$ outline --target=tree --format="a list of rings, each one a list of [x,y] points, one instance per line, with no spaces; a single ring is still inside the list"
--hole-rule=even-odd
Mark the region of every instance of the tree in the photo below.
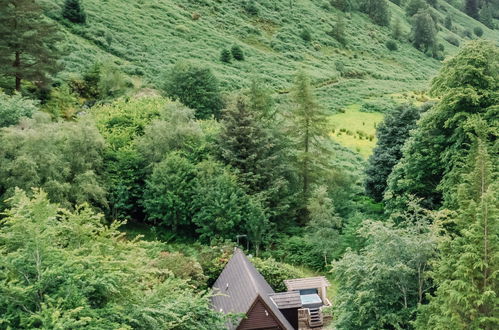
[[[114,329],[142,328],[147,329],[222,329],[226,320],[210,307],[209,296],[195,291],[188,282],[171,274],[178,274],[177,269],[163,262],[164,244],[157,242],[144,242],[134,239],[126,239],[119,228],[122,223],[113,223],[108,226],[104,225],[105,221],[101,215],[94,213],[88,205],[77,207],[73,212],[49,202],[46,194],[38,190],[34,191],[32,199],[18,189],[9,202],[10,206],[0,221],[0,317],[3,327],[15,329],[79,329],[83,328]]]
[[[342,15],[337,15],[337,19],[334,27],[330,33],[329,34],[339,42],[344,45],[345,43],[346,45],[345,30],[345,23],[343,18]]]
[[[423,0],[410,0],[406,6],[406,12],[407,16],[411,17],[418,13],[418,11],[423,10],[423,11],[427,9],[428,9],[428,4]]]
[[[449,14],[445,16],[444,26],[449,30],[453,29],[452,28],[452,18],[450,14]]]
[[[312,35],[309,29],[305,28],[301,30],[300,36],[304,41],[308,43],[311,42],[312,38]]]
[[[257,252],[265,234],[267,218],[257,200],[246,194],[244,190],[237,182],[237,177],[218,163],[209,160],[197,164],[198,174],[195,184],[195,193],[192,199],[193,216],[192,221],[197,227],[196,231],[200,234],[201,240],[208,242],[217,238],[221,238],[234,240],[237,234],[249,234],[251,241]]]
[[[71,208],[78,204],[87,203],[103,209],[107,209],[106,191],[103,182],[103,158],[105,143],[92,121],[84,119],[74,122],[62,122],[52,123],[46,114],[38,113],[34,119],[26,120],[20,125],[7,128],[0,131],[0,137],[2,141],[0,148],[0,198],[2,202],[13,195],[16,187],[29,191],[33,188],[41,188],[46,191],[51,201],[58,203],[63,207]]]
[[[182,231],[188,233],[194,229],[191,221],[193,212],[191,204],[195,193],[194,180],[196,176],[196,172],[195,165],[177,154],[171,153],[165,157],[163,161],[154,166],[152,174],[146,183],[143,200],[144,209],[148,220],[154,223],[170,229],[175,233]]]
[[[55,25],[49,22],[43,15],[43,8],[39,5],[38,1],[28,0],[0,0],[0,34],[2,37],[0,40],[0,72],[4,75],[15,78],[15,83],[14,87],[16,91],[21,91],[21,83],[24,79],[32,81],[39,85],[45,83],[49,80],[49,76],[56,73],[60,67],[57,63],[59,52],[56,47],[60,37]]]
[[[424,52],[431,52],[434,56],[436,52],[436,33],[435,24],[428,10],[420,11],[412,17],[412,42],[415,47],[420,50]]]
[[[357,253],[348,250],[339,261],[333,262],[332,272],[339,285],[339,290],[335,306],[336,326],[340,329],[401,329],[410,328],[417,306],[423,302],[424,295],[431,287],[431,282],[429,278],[430,262],[436,252],[437,238],[428,223],[436,216],[421,209],[414,201],[412,206],[419,215],[415,219],[412,213],[404,214],[405,221],[397,226],[391,221],[386,222],[364,221],[359,231],[360,236],[366,240],[366,246]]]
[[[478,37],[481,37],[483,34],[483,29],[481,27],[477,26],[476,27],[475,26],[473,30],[474,34]]]
[[[186,106],[196,110],[196,117],[202,119],[213,117],[218,118],[221,110],[223,107],[223,102],[218,81],[209,68],[196,65],[191,63],[179,62],[167,74],[165,83],[163,87],[168,96],[183,103]]]
[[[324,261],[324,267],[328,266],[330,261],[338,255],[341,244],[340,240],[339,231],[341,227],[341,218],[337,215],[332,201],[325,186],[319,186],[312,194],[311,198],[309,199],[307,207],[309,214],[310,221],[306,228],[306,232],[313,248],[314,252],[320,255]]]
[[[489,3],[485,2],[480,12],[480,21],[486,26],[491,29],[495,28],[492,11],[491,5]]]
[[[65,0],[63,9],[62,10],[62,16],[70,21],[74,23],[81,24],[87,23],[86,22],[86,14],[82,6],[81,5],[80,0]]]
[[[220,60],[225,63],[230,63],[232,59],[232,55],[230,51],[227,49],[223,49],[220,54]]]
[[[404,204],[403,200],[410,194],[423,198],[425,207],[438,209],[445,200],[445,205],[449,207],[454,204],[455,191],[460,181],[459,169],[468,152],[471,143],[469,135],[471,127],[465,123],[473,115],[480,114],[487,124],[486,132],[490,140],[494,138],[497,125],[494,120],[499,96],[497,63],[499,58],[497,47],[489,42],[480,40],[469,43],[454,57],[445,63],[437,76],[432,82],[431,94],[440,98],[439,102],[423,116],[404,147],[403,156],[390,175],[386,198],[388,210],[400,209]]]
[[[233,45],[231,49],[231,53],[234,59],[238,61],[242,61],[245,59],[243,50],[242,49],[239,45]]]
[[[400,20],[397,16],[394,21],[393,23],[392,30],[392,38],[396,40],[402,40],[403,36],[403,33]]]
[[[38,110],[38,102],[24,98],[21,95],[17,94],[10,96],[0,91],[0,128],[9,126],[17,124],[21,118],[26,117],[31,117],[34,112]]]
[[[292,93],[293,107],[291,113],[291,131],[295,136],[298,149],[297,155],[298,167],[303,186],[302,193],[304,197],[308,197],[310,185],[315,181],[318,174],[321,170],[321,158],[325,152],[323,144],[323,140],[328,138],[327,117],[325,113],[316,102],[314,93],[308,77],[303,71],[297,73]]]
[[[376,134],[377,136],[377,143],[372,155],[369,157],[369,164],[366,170],[365,188],[368,195],[378,202],[382,201],[384,192],[387,186],[387,180],[393,168],[402,156],[402,148],[409,135],[410,131],[416,127],[416,122],[421,112],[416,107],[409,105],[405,105],[397,108],[386,115],[382,123],[378,126]]]
[[[477,20],[479,20],[480,16],[479,15],[479,9],[478,0],[464,0],[465,4],[464,5],[464,10],[467,15]]]
[[[463,182],[459,187],[457,195],[458,209],[446,223],[441,226],[442,231],[447,233],[440,245],[441,254],[436,260],[434,278],[437,289],[428,306],[422,306],[418,319],[418,328],[423,329],[464,328],[493,330],[499,327],[497,296],[499,288],[499,222],[497,206],[499,202],[497,179],[497,159],[493,160],[488,152],[487,142],[477,136],[468,161],[469,172],[463,175]],[[483,136],[482,132],[477,133]]]
[[[367,14],[375,24],[382,26],[388,26],[390,22],[390,11],[386,0],[364,0],[361,4],[361,11]]]

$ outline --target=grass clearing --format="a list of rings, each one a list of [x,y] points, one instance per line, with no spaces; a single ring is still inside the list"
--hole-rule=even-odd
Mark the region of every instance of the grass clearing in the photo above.
[[[367,159],[370,155],[376,143],[376,139],[375,135],[377,126],[383,119],[383,114],[377,112],[369,113],[360,111],[361,107],[359,104],[355,104],[346,107],[343,113],[338,113],[330,116],[330,124],[332,128],[331,136],[335,141],[348,148],[358,153],[363,157]]]

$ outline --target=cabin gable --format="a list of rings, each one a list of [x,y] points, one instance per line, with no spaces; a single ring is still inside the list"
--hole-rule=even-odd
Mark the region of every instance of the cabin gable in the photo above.
[[[273,330],[286,329],[279,321],[272,311],[266,304],[260,296],[257,296],[254,302],[248,311],[245,318],[241,320],[237,330]]]

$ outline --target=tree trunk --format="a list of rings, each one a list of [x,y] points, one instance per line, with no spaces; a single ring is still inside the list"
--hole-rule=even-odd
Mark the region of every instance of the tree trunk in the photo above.
[[[20,52],[18,51],[16,51],[15,56],[15,60],[13,66],[15,69],[16,67],[15,74],[15,90],[19,92],[21,91],[21,81],[20,64],[21,66]]]

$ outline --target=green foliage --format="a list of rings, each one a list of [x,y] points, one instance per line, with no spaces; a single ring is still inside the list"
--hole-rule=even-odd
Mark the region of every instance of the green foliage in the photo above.
[[[412,18],[412,30],[411,34],[412,44],[418,49],[425,53],[429,52],[434,55],[436,55],[436,35],[437,33],[433,19],[429,11],[425,10],[426,11],[418,11]]]
[[[481,27],[477,26],[473,29],[474,34],[478,37],[481,37],[483,34],[483,29]]]
[[[0,235],[0,322],[4,327],[19,329],[46,328],[70,328],[129,329],[133,328],[152,329],[164,328],[171,329],[209,329],[222,328],[224,320],[210,307],[208,295],[193,292],[185,281],[174,278],[170,270],[161,264],[161,258],[154,251],[161,248],[158,243],[148,243],[126,240],[118,230],[119,222],[104,227],[102,217],[92,212],[88,206],[78,207],[73,213],[48,203],[47,197],[43,192],[35,191],[33,199],[28,198],[23,192],[18,191],[9,202],[12,206],[1,221]]]
[[[411,17],[418,13],[418,11],[422,10],[423,11],[427,9],[428,7],[427,3],[423,0],[410,0],[407,4],[405,9],[406,11],[407,16]]]
[[[382,201],[384,192],[387,186],[387,180],[394,167],[402,156],[402,147],[409,136],[409,132],[416,127],[416,122],[421,112],[416,107],[409,105],[404,105],[397,108],[386,115],[382,123],[378,126],[376,134],[377,139],[377,143],[373,153],[369,159],[369,164],[366,170],[365,186],[367,195],[371,197],[378,202]]]
[[[107,207],[106,192],[102,180],[104,141],[93,123],[89,120],[83,119],[77,122],[64,122],[52,123],[41,113],[34,119],[25,121],[22,125],[3,129],[0,133],[2,143],[0,147],[0,178],[2,178],[0,185],[1,199],[3,201],[12,195],[16,187],[29,191],[33,187],[43,188],[47,193],[51,201],[69,207],[86,202],[98,207]]]
[[[491,137],[496,135],[497,123],[494,119],[499,98],[497,62],[499,57],[497,47],[485,41],[472,41],[461,49],[460,53],[445,63],[440,73],[432,82],[432,93],[440,98],[440,102],[426,113],[418,123],[418,127],[407,142],[403,151],[403,157],[390,176],[388,194],[384,195],[389,209],[396,209],[403,205],[403,201],[410,193],[423,198],[426,205],[432,208],[440,207],[443,198],[447,206],[452,207],[457,185],[460,181],[459,170],[469,149],[470,141],[469,133],[474,131],[467,121],[473,116],[479,114],[487,124],[483,131]]]
[[[340,329],[349,329],[358,328],[367,329],[408,328],[418,306],[423,300],[423,295],[431,286],[431,282],[428,277],[429,261],[436,253],[437,237],[431,230],[428,223],[433,217],[415,204],[408,207],[416,210],[419,215],[415,216],[410,211],[404,215],[405,221],[402,225],[396,226],[391,222],[365,221],[358,233],[366,240],[366,246],[358,253],[347,250],[341,260],[334,262],[332,272],[339,285],[339,290],[335,306],[336,326]]]
[[[38,102],[24,98],[20,94],[15,94],[12,96],[7,95],[0,90],[0,128],[9,126],[17,124],[21,118],[26,117],[31,117],[33,113],[37,111],[38,107]]]
[[[358,8],[358,4],[356,0],[331,0],[330,3],[332,6],[344,12],[348,12],[350,11],[357,10]]]
[[[291,112],[292,116],[290,119],[291,123],[291,132],[294,136],[297,147],[297,168],[300,175],[303,186],[302,193],[306,198],[308,195],[310,185],[316,181],[321,171],[321,158],[325,155],[323,141],[328,139],[328,129],[326,125],[327,121],[325,113],[316,102],[314,91],[311,85],[309,77],[302,71],[297,73],[295,83],[293,90],[292,99],[294,103]]]
[[[345,23],[343,18],[342,15],[338,15],[336,19],[336,22],[334,27],[329,33],[330,35],[343,45],[346,44],[345,27]]]
[[[205,288],[207,277],[203,274],[203,270],[201,266],[194,258],[185,256],[185,255],[179,252],[161,252],[156,258],[154,265],[161,269],[167,269],[172,272],[175,277],[185,280],[190,284],[200,288]]]
[[[245,59],[243,50],[242,50],[241,46],[237,45],[233,45],[231,49],[231,53],[233,58],[238,61],[242,61]]]
[[[305,28],[301,30],[300,36],[304,41],[308,43],[312,41],[312,35],[309,29]]]
[[[275,260],[271,258],[268,259],[252,258],[251,261],[257,269],[262,275],[272,288],[277,292],[283,292],[287,290],[284,284],[284,280],[306,277],[306,274],[302,271],[288,264],[282,263]]]
[[[480,21],[486,26],[491,29],[495,28],[491,6],[492,5],[487,2],[485,2],[482,7],[481,11],[480,12]]]
[[[464,0],[464,10],[466,14],[473,18],[477,20],[479,19],[479,7],[478,0]]]
[[[159,117],[162,110],[170,104],[161,97],[144,97],[128,101],[121,99],[117,100],[112,103],[91,108],[91,114],[95,119],[98,128],[106,142],[106,148],[104,161],[106,182],[108,192],[109,216],[114,219],[125,219],[132,218],[138,220],[144,217],[139,202],[143,194],[145,170],[143,153],[139,152],[136,145],[143,135],[149,133],[149,126],[154,119]]]
[[[445,28],[448,28],[446,29],[451,30],[453,26],[452,19],[451,15],[449,14],[445,16],[444,24]]]
[[[43,14],[43,9],[37,1],[27,0],[0,0],[0,34],[2,37],[0,40],[0,74],[13,78],[16,84],[10,86],[20,92],[22,80],[30,80],[38,84],[47,83],[51,75],[59,71],[60,67],[56,62],[59,56],[59,52],[56,45],[60,38],[55,25],[47,20]]]
[[[395,18],[395,19],[392,26],[392,38],[396,40],[402,40],[404,36],[403,29],[402,31],[401,23],[399,18]]]
[[[63,118],[67,120],[71,120],[75,118],[76,115],[80,108],[79,99],[78,101],[77,97],[67,85],[64,85],[51,89],[50,93],[50,97],[48,101],[43,105],[42,109],[47,112],[51,114],[55,118]]]
[[[497,181],[497,159],[492,159],[487,150],[487,142],[477,137],[473,149],[468,158],[467,171],[462,177],[463,182],[459,187],[457,195],[458,210],[445,222],[440,223],[442,233],[446,233],[440,245],[441,254],[435,261],[434,279],[437,285],[437,289],[428,306],[422,306],[416,325],[420,329],[445,329],[449,328],[496,329],[499,325],[497,292],[499,288],[499,226],[497,205],[499,201]],[[477,133],[483,136],[483,131]]]
[[[362,0],[360,8],[362,12],[366,13],[371,19],[375,24],[382,26],[388,26],[390,23],[390,16],[391,16],[387,0]]]
[[[220,54],[220,60],[225,63],[230,63],[232,59],[232,55],[230,51],[227,49],[223,49]]]
[[[278,216],[286,211],[288,183],[286,179],[289,171],[284,164],[288,161],[285,139],[266,126],[268,123],[264,117],[269,110],[265,108],[268,101],[264,99],[259,99],[259,94],[254,94],[258,90],[253,90],[249,99],[239,96],[223,113],[223,124],[218,141],[217,151],[219,159],[236,170],[239,179],[251,195],[259,195],[267,206],[274,209],[274,216]]]
[[[200,66],[189,63],[178,63],[167,73],[164,89],[167,95],[189,107],[196,110],[196,117],[203,119],[209,118],[213,116],[218,117],[221,109],[223,108],[223,101],[221,95],[218,81],[209,68],[204,68]]]
[[[62,11],[62,17],[63,17],[74,23],[81,24],[87,23],[86,22],[86,14],[80,2],[80,0],[65,0],[64,5]]]
[[[267,229],[267,220],[259,201],[247,195],[237,182],[237,177],[219,164],[212,161],[206,161],[201,163],[197,166],[198,172],[195,184],[195,195],[192,200],[192,206],[194,210],[193,222],[197,227],[196,231],[200,234],[200,239],[208,242],[213,239],[219,238],[234,239],[237,234],[249,234],[252,244],[257,248],[261,243],[264,235]]]
[[[196,175],[195,166],[186,159],[176,154],[172,153],[167,155],[162,162],[155,165],[151,176],[146,182],[143,205],[147,216],[147,220],[165,227],[170,228],[175,232],[181,229],[185,229],[186,234],[192,228],[191,223],[193,212],[191,204],[194,197],[195,190],[193,181]]]
[[[398,49],[397,42],[394,40],[387,40],[386,42],[386,46],[388,50],[393,51],[399,50]]]
[[[246,12],[250,15],[256,16],[259,14],[259,10],[256,4],[256,1],[254,0],[246,0],[244,3],[244,8]]]
[[[309,213],[310,220],[305,230],[312,247],[311,252],[322,256],[324,261],[325,268],[333,258],[338,256],[340,248],[339,230],[341,227],[341,218],[337,215],[332,201],[325,186],[319,186],[312,194],[308,202],[307,208]]]

